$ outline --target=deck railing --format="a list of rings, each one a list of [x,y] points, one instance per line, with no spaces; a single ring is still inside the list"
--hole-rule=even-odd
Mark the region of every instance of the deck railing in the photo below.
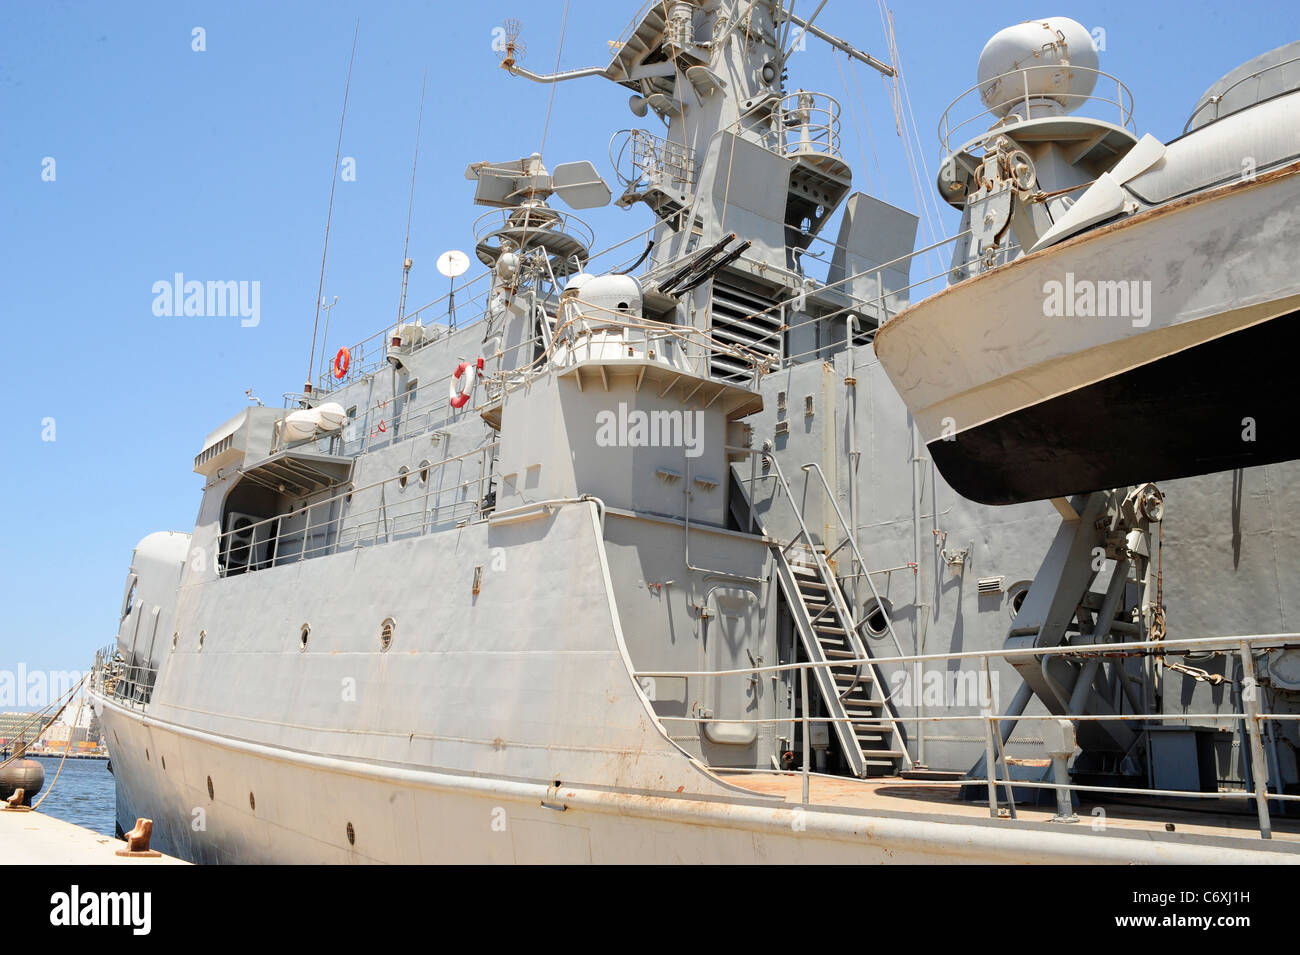
[[[423,462],[414,470],[403,467],[396,474],[363,486],[349,487],[330,496],[295,509],[224,531],[218,535],[218,576],[255,571],[392,540],[427,534],[434,530],[487,518],[494,506],[490,495],[493,465],[499,444],[495,442],[454,456]],[[478,459],[478,475],[453,484],[435,486],[434,475],[450,465]],[[358,494],[377,495],[377,504],[355,511],[350,504]]]
[[[299,407],[308,399],[319,399],[336,390],[372,374],[386,365],[389,350],[400,326],[417,321],[422,322],[425,339],[410,350],[417,351],[445,337],[449,332],[462,331],[485,322],[491,282],[483,282],[493,274],[489,269],[453,287],[449,292],[420,307],[405,313],[400,320],[348,347],[351,363],[341,379],[333,374],[333,362],[337,353],[330,353],[328,344],[322,345],[321,366],[312,396],[294,391],[283,396],[286,409]],[[627,237],[591,255],[586,264],[586,268],[654,232],[652,226]],[[616,272],[627,267],[640,257],[637,251],[630,258],[623,255],[611,260],[608,268]],[[500,217],[502,209],[488,214]],[[567,221],[570,217],[565,213],[558,213]]]
[[[120,657],[115,644],[109,644],[96,651],[94,662],[87,681],[87,691],[114,700],[131,707],[142,707],[150,701],[154,684],[158,673],[158,668],[138,664]]]
[[[835,98],[823,93],[799,90],[782,97],[774,113],[774,130],[777,141],[776,153],[786,157],[796,157],[818,154],[836,158],[840,158],[840,106]]]
[[[947,107],[940,119],[938,133],[945,158],[953,152],[952,139],[960,130],[972,127],[961,135],[968,140],[999,128],[1014,128],[1015,123],[1039,117],[1034,114],[1050,101],[1055,101],[1063,112],[1073,114],[1083,107],[1100,106],[1102,113],[1112,113],[1116,125],[1137,135],[1133,115],[1134,101],[1131,91],[1116,77],[1104,71],[1072,65],[1045,64],[1024,67],[995,76],[964,91]],[[1031,89],[1030,74],[1042,75],[1043,71],[1064,74],[1070,73],[1091,74],[1095,84],[1103,80],[1115,87],[1114,98],[1091,92],[1086,94],[1054,91],[1036,91]],[[1002,98],[990,108],[983,102],[983,93],[999,91],[1004,80],[1006,93],[996,93]],[[978,94],[982,108],[966,116],[967,110],[975,110],[974,104],[965,103],[972,94]],[[967,117],[954,122],[951,118],[955,110]],[[1024,108],[1023,117],[1012,112],[1018,108]],[[994,129],[987,128],[991,119]]]
[[[1290,65],[1300,61],[1300,57],[1291,57],[1240,78],[1221,92],[1204,100],[1197,106],[1189,117],[1182,131],[1184,135],[1190,130],[1198,115],[1209,106],[1214,106],[1214,117],[1207,121],[1206,125],[1220,118],[1219,106],[1228,95],[1238,87],[1252,80],[1259,81],[1267,73]]]
[[[1016,816],[1011,789],[1055,790],[1058,794],[1079,793],[1173,797],[1196,799],[1239,799],[1255,801],[1260,837],[1271,839],[1272,825],[1269,804],[1300,801],[1300,796],[1281,792],[1276,780],[1279,765],[1265,757],[1261,725],[1268,721],[1300,721],[1300,713],[1263,712],[1258,704],[1254,658],[1260,650],[1300,647],[1300,632],[1085,645],[868,657],[835,661],[834,667],[889,664],[916,665],[966,660],[979,663],[983,697],[980,713],[903,717],[885,711],[881,716],[839,718],[810,714],[807,671],[826,664],[813,662],[758,666],[726,670],[637,670],[633,675],[637,680],[671,678],[752,680],[760,674],[796,674],[801,684],[800,706],[789,715],[767,718],[711,718],[657,715],[661,722],[772,724],[803,728],[802,799],[809,803],[809,725],[842,722],[878,727],[901,723],[967,722],[982,725],[985,738],[984,778],[970,777],[960,781],[961,785],[984,784],[991,817],[1000,817],[998,789],[1006,791],[1009,815]],[[1234,722],[1244,728],[1244,752],[1253,785],[1250,789],[1217,789],[1213,792],[1077,784],[1072,782],[1012,780],[1003,743],[1016,723],[1068,719],[1073,726],[1088,722],[1189,723],[1196,721]],[[1189,653],[1240,657],[1242,669],[1241,712],[1176,713],[1052,714],[994,713],[992,706],[994,685],[990,662],[1057,657],[1080,659],[1181,656]],[[935,781],[890,780],[890,786],[936,786]],[[747,771],[769,773],[773,770],[758,769]]]

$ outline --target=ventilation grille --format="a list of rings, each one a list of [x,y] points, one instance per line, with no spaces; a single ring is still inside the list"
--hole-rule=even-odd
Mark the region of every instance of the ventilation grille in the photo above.
[[[771,357],[774,363],[780,359],[782,334],[779,309],[773,306],[770,298],[764,297],[716,277],[713,284],[712,321],[710,333],[720,341],[749,349],[757,354]],[[752,372],[743,362],[732,356],[713,354],[710,361],[710,374],[714,377],[732,381],[745,382],[751,380]]]
[[[198,472],[201,466],[215,457],[230,449],[233,446],[234,434],[233,432],[205,449],[195,458],[194,465],[194,470]]]

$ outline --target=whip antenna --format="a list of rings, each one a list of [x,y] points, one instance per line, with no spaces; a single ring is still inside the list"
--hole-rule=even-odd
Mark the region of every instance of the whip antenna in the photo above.
[[[406,230],[403,258],[403,268],[398,315],[399,324],[404,316],[404,312],[409,272],[413,264],[408,254],[409,250],[409,240],[418,157],[422,124],[422,118],[427,80],[427,68],[422,83],[419,113],[417,123],[417,134],[414,154]]]
[[[359,17],[354,32],[354,38],[350,57],[342,109],[332,177],[320,277],[316,299],[316,307],[311,348],[308,365],[307,380],[304,387],[304,393],[309,397],[313,390],[311,379],[314,360],[316,339],[323,292],[323,284],[333,203],[341,150],[341,143],[355,52],[359,30]]]

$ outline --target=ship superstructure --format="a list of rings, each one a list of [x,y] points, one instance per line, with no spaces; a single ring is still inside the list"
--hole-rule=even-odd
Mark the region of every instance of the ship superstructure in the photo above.
[[[474,256],[487,270],[442,300],[339,352],[316,382],[278,408],[248,407],[207,436],[192,465],[205,482],[194,532],[150,534],[134,552],[116,645],[124,666],[99,669],[94,700],[113,758],[121,826],[148,815],[160,849],[197,861],[968,861],[1297,860],[1281,794],[1296,781],[1295,722],[1240,719],[1244,685],[1254,714],[1293,711],[1295,657],[1285,637],[1222,641],[1243,634],[1283,634],[1295,615],[1281,597],[1293,564],[1286,463],[1233,476],[1191,479],[1137,497],[1099,498],[1080,526],[1102,528],[1105,574],[1070,577],[1074,601],[1050,644],[1002,649],[1034,583],[1064,541],[1061,506],[1039,501],[994,509],[958,497],[935,472],[904,405],[866,346],[909,302],[917,218],[858,190],[839,148],[839,103],[785,83],[791,29],[796,27],[887,74],[893,69],[768,0],[651,3],[602,67],[540,77],[506,56],[509,71],[543,83],[604,77],[630,89],[633,114],[661,117],[665,133],[626,132],[613,189],[590,162],[527,156],[470,163],[465,174],[484,213],[474,225]],[[1213,809],[1255,808],[1256,783],[1269,782],[1268,842],[1229,814],[1166,833],[1164,808],[1113,806],[1110,828],[1056,826],[1024,800],[1067,783],[1069,759],[1092,785],[1214,796]],[[611,201],[654,217],[648,230],[602,249],[578,212]],[[1150,648],[1152,605],[1169,631],[1206,639],[1158,653]],[[1086,639],[1115,632],[1137,648],[1102,664]],[[1209,607],[1235,584],[1279,599]],[[810,249],[830,251],[825,277],[809,276]],[[1018,736],[994,720],[1009,710],[1022,719]],[[1131,564],[1161,586],[1129,587]],[[1245,671],[1219,670],[1226,644]],[[1066,706],[1042,700],[1068,680]],[[959,800],[961,782],[992,807]]]

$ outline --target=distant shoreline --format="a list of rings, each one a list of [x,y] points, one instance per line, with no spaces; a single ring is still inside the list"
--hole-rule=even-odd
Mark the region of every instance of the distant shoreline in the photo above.
[[[68,759],[82,759],[101,760],[106,761],[110,758],[108,754],[82,753],[70,752],[66,754]],[[63,752],[33,752],[29,750],[25,755],[30,758],[42,758],[58,760],[64,758]]]

